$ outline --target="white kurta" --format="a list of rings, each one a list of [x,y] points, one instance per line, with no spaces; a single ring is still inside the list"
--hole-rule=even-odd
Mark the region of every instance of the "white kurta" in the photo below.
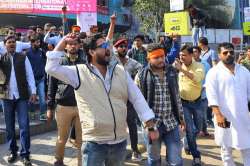
[[[250,148],[250,116],[248,108],[248,102],[250,99],[250,73],[247,69],[240,65],[236,64],[235,69],[235,74],[231,73],[224,65],[221,61],[218,65],[211,69],[208,73],[206,79],[206,89],[209,106],[218,106],[221,112],[226,119],[231,122],[231,126],[228,130],[220,127],[215,122],[215,140],[218,145],[223,146],[232,147],[240,150]]]

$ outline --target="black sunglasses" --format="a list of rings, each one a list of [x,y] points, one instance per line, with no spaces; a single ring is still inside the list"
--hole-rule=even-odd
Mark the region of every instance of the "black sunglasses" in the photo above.
[[[120,45],[117,47],[123,48],[127,48],[127,45]]]
[[[234,51],[232,50],[230,51],[225,51],[221,53],[224,55],[228,55],[228,53],[231,55],[235,54],[234,53]]]

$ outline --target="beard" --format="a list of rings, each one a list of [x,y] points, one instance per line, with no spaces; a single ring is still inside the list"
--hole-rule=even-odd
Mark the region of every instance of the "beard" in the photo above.
[[[225,65],[230,65],[234,64],[235,59],[234,56],[229,56],[228,58],[222,61]]]
[[[123,58],[125,57],[127,52],[125,51],[121,52],[118,52],[118,55]]]
[[[104,57],[98,56],[97,54],[96,61],[99,65],[105,66],[108,66],[110,61],[110,53],[106,52]]]
[[[157,64],[151,64],[151,67],[157,70],[164,69],[165,65],[164,63],[159,63]]]
[[[40,46],[35,46],[34,48],[37,52],[39,50]]]
[[[78,52],[78,50],[73,49],[68,51],[70,52],[68,53],[73,54],[77,54]]]

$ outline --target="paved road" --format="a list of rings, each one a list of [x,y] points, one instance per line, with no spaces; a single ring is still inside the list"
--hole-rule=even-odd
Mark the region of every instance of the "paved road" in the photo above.
[[[54,161],[54,154],[56,135],[57,134],[54,130],[53,132],[49,132],[45,134],[39,135],[32,137],[32,142],[31,151],[32,153],[31,158],[34,166],[52,166]],[[207,166],[222,166],[222,162],[220,160],[220,156],[219,149],[214,143],[213,139],[199,139],[198,142],[202,155],[202,162]],[[72,147],[71,143],[67,143],[67,145],[65,153],[65,158],[64,162],[69,166],[76,166],[76,149]],[[0,145],[0,164],[1,166],[8,165],[7,163],[7,159],[6,155],[7,151],[7,146],[5,143],[4,145]],[[240,158],[240,155],[238,151],[234,151],[234,157],[237,164],[237,166],[243,166],[242,161]],[[183,153],[184,162],[184,166],[190,166],[192,160],[191,156],[188,156]],[[126,161],[126,166],[133,166],[144,165],[145,161],[140,163],[136,163],[131,161]],[[18,161],[11,166],[20,166],[22,165],[20,161]],[[163,147],[162,152],[163,157],[165,149]],[[142,155],[146,157],[146,152]]]

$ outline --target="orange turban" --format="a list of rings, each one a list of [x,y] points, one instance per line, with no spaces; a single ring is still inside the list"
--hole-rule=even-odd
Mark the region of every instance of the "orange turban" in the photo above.
[[[153,50],[153,51],[148,53],[147,58],[149,59],[153,58],[164,57],[165,55],[165,51],[162,49],[156,49],[158,50]]]
[[[72,27],[72,31],[79,31],[79,33],[81,29],[80,26],[74,25]]]

